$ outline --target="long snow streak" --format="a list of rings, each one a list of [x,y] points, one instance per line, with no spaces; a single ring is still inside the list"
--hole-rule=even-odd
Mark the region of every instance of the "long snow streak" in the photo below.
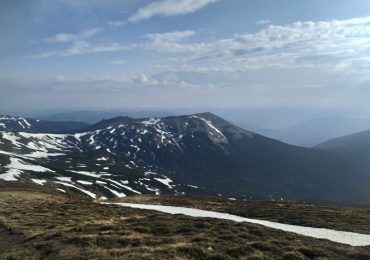
[[[335,242],[355,246],[370,246],[370,235],[348,232],[319,228],[307,227],[295,225],[283,224],[274,222],[241,217],[229,214],[190,208],[155,205],[123,203],[110,203],[126,207],[128,207],[149,210],[153,210],[165,213],[174,214],[180,214],[193,217],[203,217],[228,220],[239,222],[246,222],[256,224],[275,229],[281,230],[319,239],[326,239]]]

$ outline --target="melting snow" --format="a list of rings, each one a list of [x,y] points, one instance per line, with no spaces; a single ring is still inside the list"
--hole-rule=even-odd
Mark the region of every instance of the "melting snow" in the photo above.
[[[24,144],[22,144],[17,141],[21,138],[18,137],[13,133],[2,132],[1,134],[3,139],[5,139],[11,142],[14,146],[19,147],[20,147]]]
[[[324,239],[343,244],[347,244],[353,246],[370,246],[370,235],[350,232],[340,231],[322,228],[317,228],[286,224],[262,220],[241,217],[229,214],[190,208],[155,205],[136,204],[126,203],[108,203],[110,204],[114,204],[126,207],[158,211],[171,214],[180,214],[195,217],[203,217],[228,220],[239,222],[246,222],[260,225],[275,229],[281,230],[319,239]]]
[[[92,198],[94,198],[95,200],[96,196],[94,193],[93,193],[78,187],[69,183],[59,182],[55,182],[57,183],[65,186],[74,188],[86,194]]]
[[[122,186],[126,189],[132,191],[134,193],[139,194],[143,194],[141,192],[137,191],[130,187],[122,184],[121,186]]]
[[[203,118],[195,116],[191,116],[194,118],[198,118],[197,119],[201,120],[206,123],[208,127],[216,132],[219,136],[221,140],[221,141],[226,142],[228,142],[227,138],[225,137],[221,131],[212,124],[212,122]]]
[[[93,185],[93,183],[88,181],[78,180],[76,181],[79,183],[85,185]]]
[[[147,126],[150,125],[154,125],[160,122],[161,120],[162,119],[150,118],[149,119],[141,122],[143,124]]]
[[[37,144],[38,147],[39,145],[41,150],[46,151],[45,149],[49,149],[58,150],[66,148],[66,144],[64,142],[65,138],[69,135],[57,134],[38,134],[21,132],[20,131],[19,135],[25,138],[30,139],[32,138],[36,140]]]
[[[31,125],[26,119],[22,118],[19,119],[21,120],[25,123],[23,124],[26,124],[27,128],[30,128],[31,126]],[[23,128],[25,128],[24,125]]]
[[[45,185],[43,184],[47,182],[48,181],[41,179],[30,179],[35,183],[41,185]]]
[[[121,193],[107,187],[104,187],[107,189],[112,193],[118,197],[121,198],[125,197],[127,196],[123,193]]]
[[[64,182],[72,182],[71,177],[55,177],[56,179]]]
[[[160,189],[151,187],[148,185],[141,182],[139,182],[143,185],[144,185],[147,190],[155,192],[156,195],[160,195]]]
[[[149,171],[148,171],[143,174],[146,176],[155,175],[159,175],[157,173]]]
[[[67,171],[75,173],[88,176],[98,178],[102,177],[101,176],[101,175],[94,172],[80,171],[69,170]]]
[[[51,153],[40,151],[36,151],[29,154],[25,154],[24,156],[26,157],[33,158],[37,159],[35,158],[44,158],[56,156],[62,156],[66,154],[62,153]]]
[[[2,179],[8,181],[17,181],[16,177],[20,177],[18,176],[24,171],[45,172],[55,172],[51,170],[44,167],[27,163],[17,158],[10,158],[11,163],[5,166],[4,168],[8,168],[9,169],[6,173],[2,174],[0,174],[0,179]]]
[[[172,180],[165,176],[164,177],[163,175],[164,179],[158,178],[154,178],[155,180],[165,185],[171,189],[172,189],[172,187],[169,183],[173,182]]]

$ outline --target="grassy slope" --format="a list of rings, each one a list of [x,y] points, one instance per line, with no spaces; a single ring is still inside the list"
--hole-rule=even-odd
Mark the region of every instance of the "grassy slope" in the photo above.
[[[101,205],[81,197],[64,195],[53,191],[43,191],[32,185],[19,187],[17,184],[0,185],[0,259],[123,259],[227,259],[235,258],[242,259],[273,259],[277,258],[298,259],[321,257],[327,257],[335,259],[370,259],[370,248],[357,248],[320,240],[308,238],[251,224],[209,219],[200,219],[182,216],[174,216],[155,212],[139,210],[108,205]],[[170,197],[164,197],[164,202],[170,202]],[[201,199],[195,199],[196,203],[201,204]],[[210,200],[207,204],[214,202]],[[223,200],[226,204],[230,202]]]

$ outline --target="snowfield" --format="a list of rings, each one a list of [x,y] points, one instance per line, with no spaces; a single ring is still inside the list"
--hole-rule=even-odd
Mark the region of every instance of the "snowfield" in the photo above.
[[[200,217],[220,219],[229,220],[237,222],[246,222],[256,224],[275,229],[290,232],[309,237],[320,239],[326,239],[335,242],[355,246],[370,246],[370,235],[350,232],[340,231],[322,228],[307,227],[295,225],[283,224],[274,222],[241,217],[226,213],[222,213],[191,208],[179,207],[155,205],[124,203],[103,203],[106,204],[113,204],[128,207],[147,210],[153,210],[165,213],[174,214],[180,214],[193,217]]]
[[[45,172],[54,173],[54,171],[38,165],[34,165],[17,158],[10,158],[10,164],[6,165],[7,166],[3,167],[9,169],[6,173],[0,174],[0,179],[2,179],[6,181],[17,181],[17,176],[18,178],[22,172],[26,171],[41,172]]]

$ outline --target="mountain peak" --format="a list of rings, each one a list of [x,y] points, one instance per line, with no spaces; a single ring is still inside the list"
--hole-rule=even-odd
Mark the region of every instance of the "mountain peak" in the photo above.
[[[193,116],[197,116],[208,120],[215,121],[220,121],[227,122],[227,121],[221,117],[211,112],[200,112],[202,113],[197,113],[190,115]],[[231,123],[228,122],[230,125]]]
[[[124,123],[130,123],[136,121],[133,118],[125,116],[120,116],[118,117],[111,118],[109,119],[104,119],[99,122],[88,127],[82,130],[82,131],[86,132],[89,131],[93,131],[105,128],[112,126],[114,127]]]
[[[25,119],[32,125],[28,133],[24,133],[24,128],[15,120],[14,125],[22,131],[0,131],[0,179],[9,180],[29,180],[40,185],[53,185],[67,192],[71,189],[94,198],[98,196],[111,197],[147,193],[158,194],[162,193],[179,194],[185,192],[191,194],[224,194],[235,197],[251,196],[263,198],[275,196],[294,199],[305,198],[350,201],[368,201],[368,188],[364,180],[368,167],[368,157],[365,163],[354,163],[346,158],[347,154],[331,154],[326,151],[317,151],[291,146],[244,130],[211,113],[207,112],[190,115],[136,119],[121,117],[104,120],[93,126],[92,130],[71,134],[53,135],[48,132],[51,128],[50,122]],[[353,181],[353,175],[359,176],[355,184],[348,188],[346,184]],[[333,181],[341,178],[343,185]],[[40,131],[33,135],[31,131]],[[368,154],[366,149],[363,157]],[[319,187],[324,187],[320,193]]]
[[[202,112],[198,113],[192,114],[197,116],[212,117],[219,117],[211,112]]]

